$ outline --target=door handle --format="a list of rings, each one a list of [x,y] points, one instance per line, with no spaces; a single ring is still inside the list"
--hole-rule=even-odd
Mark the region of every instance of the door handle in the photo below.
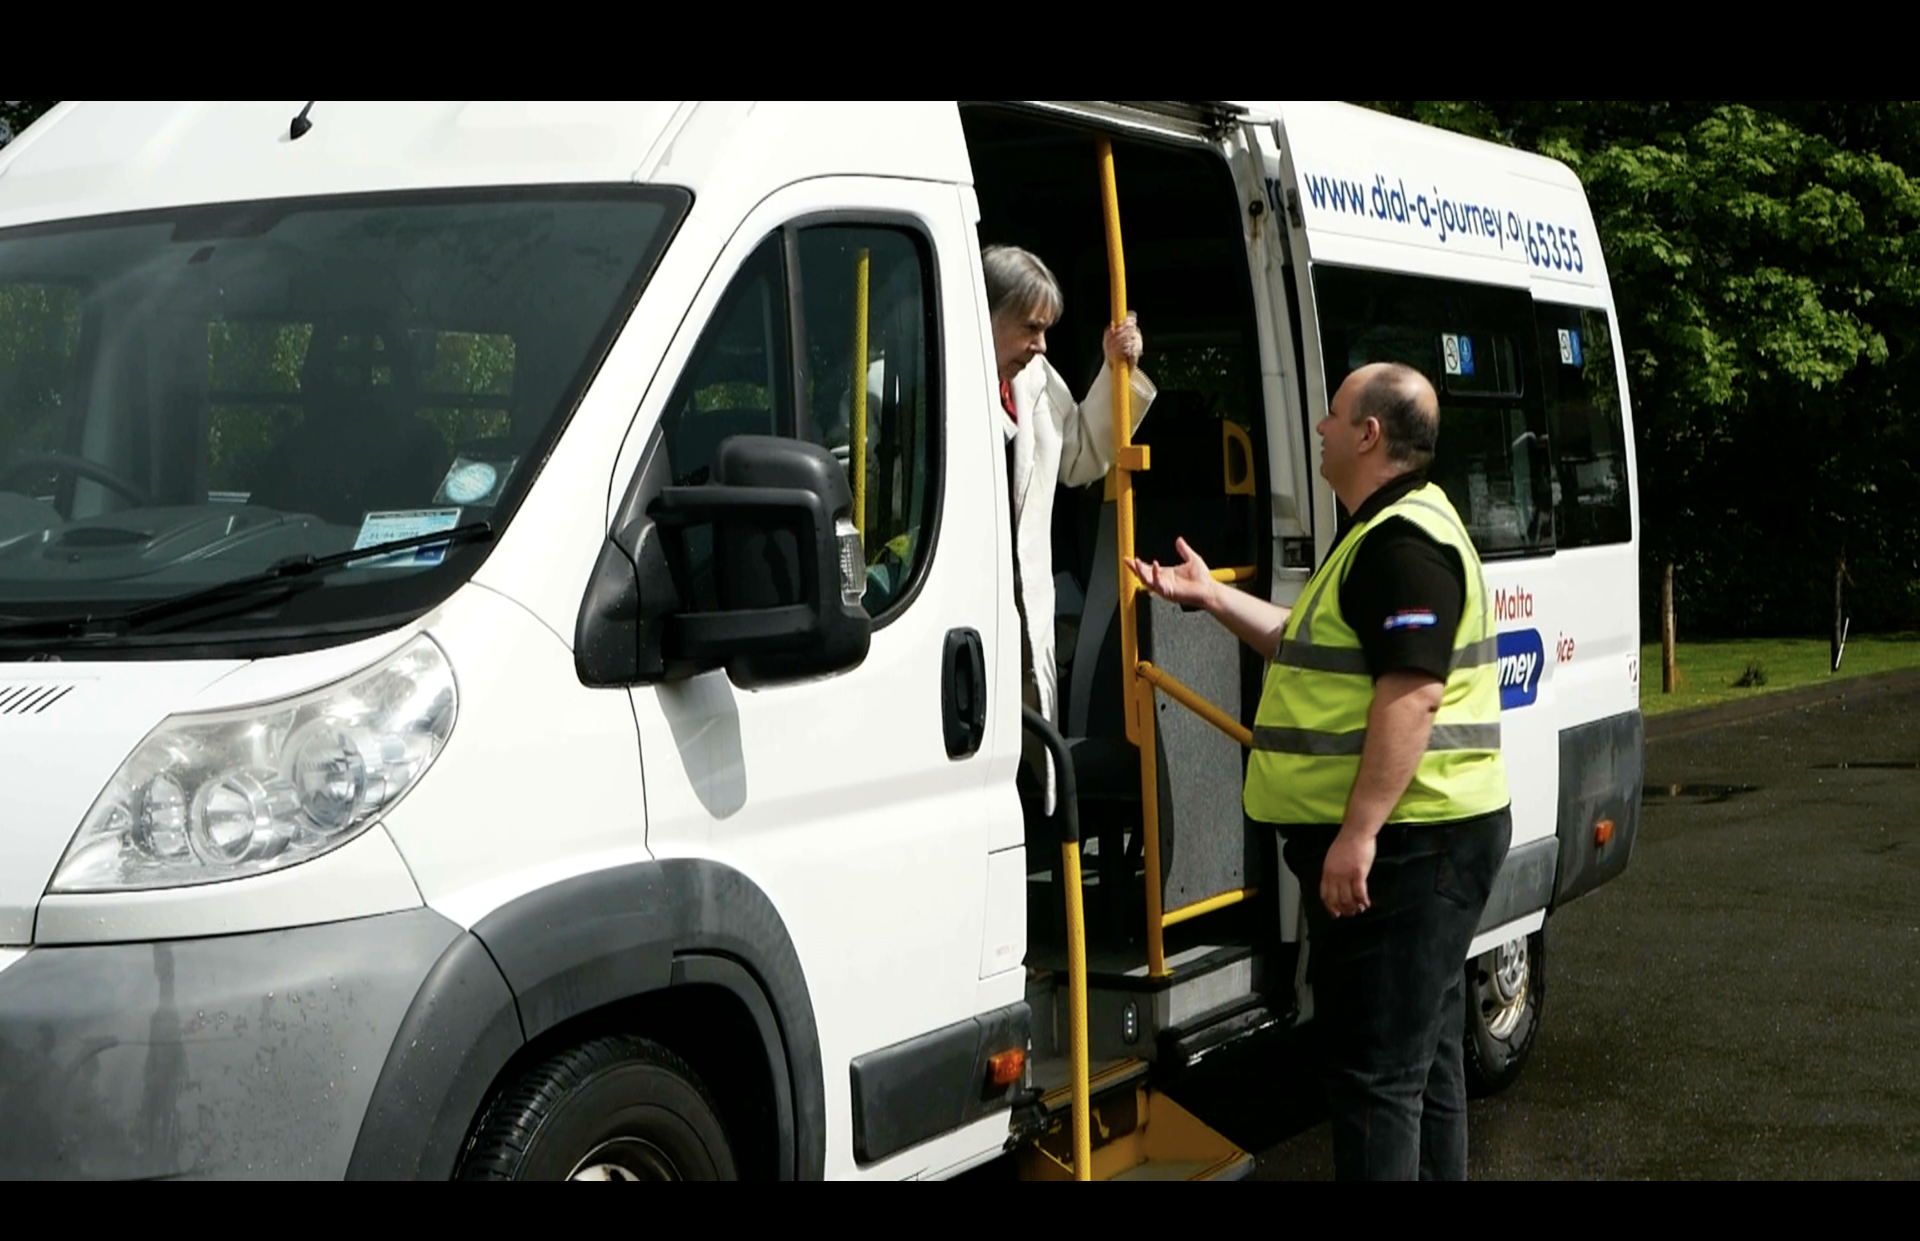
[[[977,753],[984,737],[986,718],[986,674],[983,644],[977,632],[971,629],[955,629],[946,634],[943,656],[942,689],[943,728],[948,755],[956,760]]]

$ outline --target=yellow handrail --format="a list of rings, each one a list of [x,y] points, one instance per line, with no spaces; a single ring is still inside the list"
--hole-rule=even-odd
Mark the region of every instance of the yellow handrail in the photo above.
[[[854,523],[861,539],[863,554],[866,554],[866,495],[867,477],[869,308],[870,251],[863,247],[858,253],[855,275],[855,319],[853,327],[852,432]]]
[[[1163,919],[1163,926],[1170,927],[1217,910],[1241,903],[1259,893],[1257,888],[1249,887],[1229,891],[1167,913]]]
[[[1252,742],[1251,731],[1220,709],[1150,662],[1141,661],[1136,667],[1139,680],[1166,694],[1236,741],[1244,748],[1250,747]]]
[[[1112,475],[1116,509],[1118,556],[1116,561],[1126,735],[1139,749],[1142,796],[1148,963],[1150,977],[1166,975],[1162,913],[1161,868],[1158,812],[1158,780],[1151,694],[1134,674],[1138,663],[1137,601],[1140,585],[1126,563],[1135,555],[1134,495],[1131,474],[1148,468],[1147,454],[1131,442],[1132,367],[1124,358],[1114,369],[1112,388],[1115,459]],[[1111,322],[1117,326],[1127,315],[1125,265],[1111,140],[1103,137],[1097,141],[1107,256],[1109,265]]]
[[[1251,731],[1213,704],[1150,662],[1142,661],[1137,667],[1138,679],[1172,698],[1245,748],[1251,747]],[[1257,894],[1258,888],[1247,887],[1229,891],[1163,914],[1160,922],[1163,929],[1239,903]],[[1224,573],[1246,573],[1251,577],[1253,570],[1214,571],[1218,579]]]
[[[1069,1029],[1072,1075],[1072,1136],[1074,1148],[1074,1173],[1076,1181],[1091,1181],[1092,1166],[1088,1031],[1088,1004],[1085,970],[1086,947],[1085,943],[1080,842],[1075,839],[1062,844],[1063,872],[1068,906],[1069,1000]]]

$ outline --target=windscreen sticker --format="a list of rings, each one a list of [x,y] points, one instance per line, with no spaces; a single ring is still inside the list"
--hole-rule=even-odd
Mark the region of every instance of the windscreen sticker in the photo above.
[[[371,512],[366,515],[353,549],[361,550],[409,538],[437,533],[457,527],[462,511],[459,507]],[[441,543],[412,548],[391,555],[355,562],[354,568],[411,568],[436,565],[443,561],[448,545]]]
[[[462,455],[456,458],[433,500],[436,505],[487,506],[495,504],[519,458],[515,456],[500,458],[473,458]]]
[[[1471,337],[1463,335],[1443,334],[1441,338],[1445,370],[1448,375],[1473,376],[1475,372],[1473,345]]]

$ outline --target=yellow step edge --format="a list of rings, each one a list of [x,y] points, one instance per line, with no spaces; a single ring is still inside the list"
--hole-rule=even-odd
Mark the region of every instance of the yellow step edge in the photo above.
[[[1147,1062],[1139,1060],[1120,1061],[1089,1076],[1089,1094],[1097,1094],[1104,1088],[1141,1072]],[[1056,1088],[1042,1097],[1041,1104],[1050,1113],[1070,1102],[1072,1089],[1070,1084]]]
[[[1155,1165],[1189,1167],[1196,1170],[1187,1176],[1163,1179],[1211,1180],[1251,1162],[1248,1155],[1167,1096],[1137,1083],[1128,1109],[1116,1108],[1122,1094],[1094,1102],[1091,1180],[1161,1179],[1128,1175]],[[1056,1115],[1045,1132],[1022,1149],[1018,1158],[1022,1180],[1073,1180],[1070,1116]]]

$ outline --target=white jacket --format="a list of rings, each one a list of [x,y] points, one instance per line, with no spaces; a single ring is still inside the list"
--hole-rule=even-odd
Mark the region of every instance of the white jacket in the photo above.
[[[1037,357],[1010,383],[1017,419],[1009,420],[996,400],[1005,437],[1013,443],[1013,517],[1020,572],[1017,588],[1027,624],[1038,712],[1056,727],[1059,723],[1051,523],[1057,484],[1081,487],[1102,480],[1113,466],[1112,371],[1105,363],[1083,402],[1076,402],[1068,385],[1044,357]],[[1131,426],[1136,432],[1158,392],[1150,380],[1136,368],[1131,370]],[[1054,811],[1055,793],[1051,758],[1045,758],[1046,812]],[[1113,566],[1095,566],[1095,571],[1114,572]]]

